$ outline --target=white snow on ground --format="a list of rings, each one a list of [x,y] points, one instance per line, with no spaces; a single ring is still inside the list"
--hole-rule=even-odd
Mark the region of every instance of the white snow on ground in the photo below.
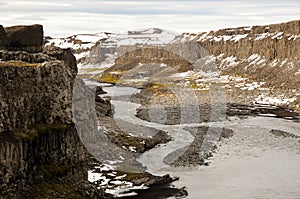
[[[235,35],[231,40],[235,41],[236,42],[240,40],[241,39],[243,39],[247,37],[248,35],[249,34],[244,34],[242,35]]]
[[[204,34],[196,41],[204,41],[206,40],[219,42],[220,41],[229,41],[229,40],[237,42],[238,41],[247,37],[249,35],[247,34],[231,35],[226,35],[210,36],[211,35],[207,36],[206,34]],[[195,37],[191,38],[194,39],[195,39]],[[183,41],[186,41],[187,37],[186,39]]]
[[[75,53],[74,55],[76,59],[77,60],[78,60],[82,58],[87,57],[89,55],[89,51],[84,51],[86,52],[82,52],[78,54]]]
[[[171,77],[191,77],[189,76],[196,74],[192,71],[186,71],[188,72],[176,73],[170,76]]]
[[[80,40],[83,42],[94,43],[95,43],[101,39],[109,38],[108,37],[108,35],[104,33],[99,33],[97,34],[80,34],[75,36],[75,39]]]
[[[156,34],[155,29],[147,29],[149,30],[141,31],[131,31],[131,33],[126,32],[124,33],[119,33],[109,38],[106,43],[109,45],[113,46],[130,45],[137,45],[135,44],[144,45],[158,45],[167,44],[174,40],[175,38],[178,34],[173,32],[169,31],[162,30],[161,33],[157,33]]]
[[[255,103],[263,104],[276,105],[285,105],[293,102],[297,99],[295,98],[286,98],[283,96],[274,97],[266,96],[263,94],[262,94],[255,99]]]
[[[221,60],[221,65],[225,67],[237,66],[236,65],[240,63],[236,61],[237,59],[236,57],[232,56],[228,57],[227,57]]]
[[[248,26],[250,27],[246,27],[242,28],[245,30],[249,30],[248,31],[252,29],[252,26]]]
[[[287,39],[290,40],[297,40],[295,39],[300,38],[300,35],[292,35]]]
[[[272,36],[272,39],[281,39],[284,32],[278,32],[276,35]]]
[[[254,90],[260,87],[266,83],[264,82],[254,82],[250,83],[241,83],[236,85],[236,87],[242,87],[239,89],[243,90],[247,90],[251,91],[249,90]]]
[[[50,39],[48,43],[46,43],[46,47],[48,45],[53,45],[62,48],[70,48],[75,50],[82,49],[88,49],[95,45],[97,41],[108,37],[107,34],[103,33],[98,33],[100,34],[82,34],[76,35],[66,38],[56,38]],[[79,40],[80,42],[77,41]]]
[[[89,170],[88,173],[88,181],[92,183],[96,183],[100,186],[98,187],[104,189],[106,193],[110,193],[116,197],[120,197],[137,195],[138,194],[133,191],[129,191],[131,190],[142,189],[146,189],[148,188],[143,185],[139,186],[134,186],[133,183],[127,181],[121,180],[127,175],[125,174],[121,176],[117,176],[117,172],[115,171],[113,166],[106,164],[104,164],[100,166],[96,166],[94,170]],[[107,177],[101,172],[112,172],[110,173],[106,173]],[[96,182],[98,181],[99,183]],[[124,192],[129,192],[127,193]]]
[[[268,38],[275,39],[282,39],[284,35],[285,36],[289,36],[288,39],[289,40],[294,40],[300,37],[300,35],[285,35],[284,32],[279,32],[269,33],[269,32],[258,34],[251,35],[247,34],[231,34],[237,30],[227,30],[225,31],[228,32],[223,35],[213,35],[214,32],[210,32],[200,33],[195,37],[191,37],[192,40],[203,41],[217,41],[215,42],[224,41],[232,41],[236,42],[242,39],[248,38],[255,41],[264,39]],[[181,41],[185,41],[189,39],[189,37],[185,36],[189,34],[187,32],[186,35],[184,35],[184,39]],[[251,30],[253,28],[251,27],[244,27],[243,29],[247,31]]]
[[[239,77],[241,76],[236,76],[222,75],[221,78],[222,79],[224,80],[236,82],[245,81],[247,80],[247,78]]]
[[[255,41],[264,39],[270,36],[271,36],[271,34],[267,32],[268,33],[263,33],[259,35],[254,39]]]
[[[202,33],[202,34],[197,41],[201,41],[205,39],[209,34],[209,32],[204,32],[206,33]]]

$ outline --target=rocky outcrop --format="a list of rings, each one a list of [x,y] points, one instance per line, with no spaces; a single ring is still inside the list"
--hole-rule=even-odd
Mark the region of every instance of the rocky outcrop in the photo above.
[[[37,25],[25,26],[18,26],[6,27],[5,30],[7,37],[7,48],[8,50],[17,51],[38,52],[42,52],[43,40],[43,26],[41,25],[35,24]]]
[[[43,53],[30,53],[26,51],[40,51],[41,43],[33,40],[30,33],[38,39],[42,35],[32,33],[38,30],[42,30],[41,26],[23,27],[17,27],[8,29],[10,41],[17,40],[21,42],[9,50],[27,50],[25,51],[15,51],[0,50],[0,150],[0,198],[110,198],[103,191],[87,181],[87,176],[89,167],[88,162],[97,162],[91,156],[83,145],[73,122],[72,105],[72,97],[73,86],[77,72],[76,59],[68,49],[63,50],[58,48],[45,48]],[[24,33],[24,38],[19,34]]]
[[[2,25],[0,25],[0,50],[4,50],[6,48],[7,42],[7,38],[6,33]]]
[[[0,65],[0,94],[1,98],[0,115],[0,132],[22,128],[26,128],[36,123],[53,123],[55,120],[63,123],[72,123],[72,95],[73,85],[76,74],[76,61],[75,65],[69,64],[44,54],[31,54],[23,52],[12,52],[0,51],[0,58],[1,60]]]
[[[0,195],[14,195],[17,189],[21,189],[34,184],[52,179],[66,174],[71,171],[73,167],[83,161],[87,155],[81,143],[74,127],[75,126],[58,123],[54,123],[52,124],[36,124],[30,128],[4,132],[0,133],[0,169]]]

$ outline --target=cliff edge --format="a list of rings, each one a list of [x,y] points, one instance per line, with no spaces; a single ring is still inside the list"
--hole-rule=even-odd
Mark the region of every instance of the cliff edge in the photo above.
[[[101,198],[109,197],[103,191],[98,189],[87,181],[87,161],[92,159],[81,142],[72,119],[72,92],[77,70],[76,60],[70,50],[51,47],[43,48],[43,29],[41,25],[32,26],[19,26],[6,28],[0,27],[0,64],[0,198]]]

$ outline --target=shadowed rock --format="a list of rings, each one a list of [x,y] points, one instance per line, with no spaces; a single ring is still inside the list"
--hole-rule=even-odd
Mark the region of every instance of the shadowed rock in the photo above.
[[[17,51],[37,52],[41,52],[42,51],[43,39],[43,25],[39,25],[35,24],[37,25],[23,26],[16,26],[8,27],[4,28],[7,36],[7,39],[8,43],[7,48],[8,50]]]
[[[7,41],[7,37],[4,29],[2,25],[0,25],[0,50],[4,50],[6,47]]]

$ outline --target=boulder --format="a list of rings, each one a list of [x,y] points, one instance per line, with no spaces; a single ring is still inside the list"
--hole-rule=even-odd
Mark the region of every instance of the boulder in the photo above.
[[[41,52],[42,51],[43,41],[43,25],[39,25],[35,24],[37,25],[23,26],[16,26],[8,27],[4,28],[7,36],[8,42],[8,50],[17,51],[37,52]]]
[[[6,49],[7,42],[7,38],[6,33],[2,25],[0,25],[0,50],[2,50]]]

